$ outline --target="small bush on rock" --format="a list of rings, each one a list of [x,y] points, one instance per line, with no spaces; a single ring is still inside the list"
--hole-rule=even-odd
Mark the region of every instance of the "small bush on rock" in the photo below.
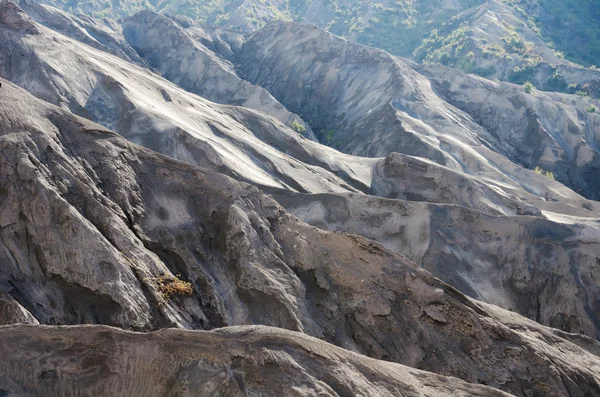
[[[193,294],[193,288],[191,283],[182,280],[175,276],[164,274],[158,277],[150,279],[155,285],[161,293],[163,298],[166,300],[170,299],[174,296],[188,296]]]

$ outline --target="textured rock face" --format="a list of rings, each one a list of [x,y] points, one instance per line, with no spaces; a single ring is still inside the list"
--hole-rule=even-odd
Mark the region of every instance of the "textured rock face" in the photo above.
[[[13,326],[0,328],[0,336],[2,340],[0,364],[0,386],[5,393],[21,396],[58,395],[145,397],[170,395],[187,396],[256,396],[260,395],[327,396],[349,396],[358,394],[366,396],[446,396],[450,393],[455,396],[482,396],[499,397],[508,395],[490,387],[471,384],[391,363],[373,360],[344,350],[302,334],[269,327],[231,327],[212,332],[194,332],[170,329],[148,334],[137,334],[101,326],[51,328],[39,327]],[[46,356],[46,361],[39,360],[42,354]]]
[[[358,195],[296,195],[280,192],[273,195],[289,211],[305,222],[323,229],[354,233],[382,243],[386,248],[405,256],[470,296],[517,312],[544,324],[571,332],[585,334],[596,339],[599,335],[598,320],[600,313],[598,302],[599,289],[595,281],[598,277],[598,254],[600,246],[596,238],[597,228],[594,223],[564,224],[530,216],[491,216],[477,211],[455,206],[388,200]]]
[[[493,213],[532,212],[526,208],[547,206],[545,200],[565,201],[582,208],[594,208],[595,204],[586,202],[563,187],[533,173],[525,172],[483,146],[470,147],[461,142],[473,140],[461,132],[456,137],[441,135],[430,128],[434,136],[419,136],[398,132],[391,141],[413,135],[417,139],[397,148],[418,155],[422,149],[447,167],[434,170],[435,165],[427,164],[425,173],[435,174],[434,183],[438,185],[441,176],[450,175],[445,180],[457,179],[456,191],[446,196],[448,189],[430,188],[435,194],[415,190],[414,195],[405,187],[399,191],[397,184],[407,161],[396,155],[389,156],[381,169],[384,173],[376,173],[378,161],[346,156],[306,141],[290,130],[263,116],[244,109],[217,106],[188,93],[148,72],[71,41],[33,24],[42,33],[28,35],[24,41],[7,25],[3,32],[5,57],[0,65],[3,75],[41,98],[62,106],[111,128],[133,141],[172,157],[213,169],[262,186],[282,187],[303,192],[358,190],[388,197],[420,198],[469,206]],[[439,103],[465,120],[470,118],[429,92],[430,98],[424,104],[431,107]],[[372,111],[363,106],[350,111],[355,118]],[[440,129],[445,124],[426,114]],[[24,14],[18,18],[23,23],[32,23]],[[385,103],[386,99],[377,97],[373,103]],[[367,131],[371,125],[356,123]],[[335,56],[337,49],[332,46],[331,58]],[[430,142],[437,139],[440,150]],[[479,192],[474,200],[472,189]],[[480,160],[483,154],[489,161]],[[587,149],[581,145],[582,154]],[[380,55],[376,50],[367,50]],[[408,75],[417,75],[409,70]],[[370,138],[365,141],[378,141]]]
[[[559,180],[563,181],[575,191],[586,196],[597,200],[600,189],[597,175],[600,170],[600,156],[598,151],[600,135],[600,115],[586,111],[588,106],[587,100],[571,95],[537,92],[532,95],[525,95],[520,91],[520,87],[504,84],[497,84],[472,75],[468,75],[445,67],[427,65],[419,69],[428,77],[437,94],[445,100],[467,113],[484,128],[492,133],[504,144],[510,147],[510,152],[506,155],[514,162],[529,168],[538,165],[553,172]]]
[[[96,51],[79,46],[48,31],[28,36],[28,44],[24,46],[5,30],[7,49],[13,43],[32,54],[38,61],[24,73],[16,71],[9,76],[41,96],[36,79],[44,79],[52,88],[62,84],[70,88],[66,91],[52,90],[44,91],[56,103],[69,99],[69,109],[80,109],[78,103],[85,104],[84,114],[108,125],[115,125],[125,137],[170,156],[261,185],[304,192],[361,191],[385,197],[459,205],[492,214],[525,214],[541,216],[542,211],[589,218],[597,217],[597,213],[586,210],[596,208],[596,203],[584,201],[558,184],[544,186],[545,178],[531,172],[533,179],[526,179],[528,190],[506,178],[501,186],[419,158],[393,153],[383,159],[363,159],[344,155],[304,139],[262,115],[240,108],[220,107],[181,90],[157,76]],[[494,253],[482,248],[477,254],[466,255],[465,265],[456,267],[449,277],[447,268],[425,265],[465,293],[491,303],[497,304],[561,329],[595,335],[594,318],[583,309],[591,307],[591,313],[595,313],[595,304],[587,303],[594,295],[595,282],[588,277],[581,283],[586,293],[573,300],[571,305],[561,305],[544,315],[537,313],[538,299],[533,289],[508,287],[504,282],[514,276],[507,272],[483,292],[481,287],[474,288],[455,273],[464,268],[475,268],[484,273],[488,255]],[[47,43],[60,41],[60,52],[64,58],[78,59],[77,72],[66,63],[56,63],[48,52]],[[395,251],[421,263],[420,259],[411,256],[409,251]],[[85,85],[99,75],[104,76],[93,85]],[[520,259],[514,259],[515,267],[525,267]],[[170,20],[162,17],[161,21],[174,29]],[[80,97],[75,103],[72,92],[79,93]],[[155,20],[156,15],[144,13],[145,17]],[[562,258],[559,263],[567,270],[566,260]],[[575,282],[577,278],[567,277],[564,282]],[[123,110],[112,113],[106,110],[112,108]],[[561,269],[548,274],[565,274]],[[519,221],[510,230],[519,230]],[[524,252],[529,245],[523,245],[518,248]],[[21,20],[28,21],[27,16],[21,15]],[[593,263],[595,256],[590,256],[589,263]],[[544,199],[558,200],[553,204]],[[512,299],[503,299],[508,293]]]
[[[17,308],[44,324],[103,323],[131,329],[150,330],[162,327],[207,328],[244,324],[261,324],[305,332],[350,350],[477,383],[484,383],[512,393],[522,394],[549,389],[556,395],[599,392],[595,343],[584,337],[558,333],[511,313],[472,301],[412,263],[363,238],[321,231],[298,221],[257,189],[221,175],[191,167],[133,145],[97,125],[45,104],[4,80],[2,88],[0,188],[3,192],[1,246],[3,292],[13,297],[20,307],[9,305],[12,314]],[[175,274],[192,284],[193,294],[165,298],[156,279],[165,275],[172,281]],[[578,381],[564,383],[556,374]],[[0,317],[15,317],[7,312]]]

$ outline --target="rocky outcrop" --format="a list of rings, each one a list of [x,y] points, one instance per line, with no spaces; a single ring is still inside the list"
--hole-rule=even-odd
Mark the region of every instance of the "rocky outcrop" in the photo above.
[[[60,327],[37,327],[13,326],[0,328],[0,337],[4,342],[0,348],[0,387],[5,394],[22,396],[59,395],[146,397],[176,394],[182,396],[212,396],[216,395],[239,396],[272,395],[312,396],[316,395],[337,396],[363,395],[376,396],[445,396],[449,394],[462,397],[486,395],[492,397],[510,396],[490,387],[476,385],[387,362],[373,360],[341,349],[300,333],[274,328],[253,326],[225,328],[211,332],[194,332],[170,329],[147,334],[138,334],[100,326]]]
[[[523,191],[519,192],[523,200],[503,194],[492,185],[470,175],[444,167],[422,158],[393,153],[378,161],[374,170],[371,188],[371,193],[376,196],[404,200],[458,205],[495,215],[502,214],[519,214],[528,213],[532,215],[541,215],[541,211],[534,205],[538,205],[543,208],[545,203],[540,202],[539,198],[534,195],[529,196]]]

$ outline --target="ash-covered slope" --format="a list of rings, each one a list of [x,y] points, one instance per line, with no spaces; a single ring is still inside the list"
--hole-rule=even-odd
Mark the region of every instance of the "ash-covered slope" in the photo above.
[[[588,338],[551,330],[510,312],[470,300],[413,263],[365,239],[340,233],[324,232],[298,221],[256,188],[137,147],[104,128],[32,97],[7,81],[2,81],[0,119],[0,190],[2,194],[0,238],[3,324],[26,321],[47,324],[99,323],[147,331],[162,327],[207,328],[245,324],[263,324],[304,332],[350,350],[477,383],[482,383],[519,395],[549,391],[558,396],[600,392],[600,364],[597,343]],[[191,295],[179,282],[176,275],[191,284]]]
[[[238,77],[234,68],[228,60],[207,48],[197,39],[197,35],[190,34],[174,20],[149,11],[142,11],[125,21],[123,28],[126,39],[150,65],[161,73],[166,78],[186,90],[218,103],[242,106],[260,111],[275,118],[289,126],[294,122],[304,125],[303,121],[297,116],[291,113],[264,89]],[[207,32],[202,32],[204,37],[209,38],[211,47],[221,49],[221,52],[232,53],[232,49],[225,41],[208,36]],[[312,135],[309,128],[306,135]]]
[[[263,41],[265,48],[255,52],[253,35],[240,49],[235,46],[237,68],[252,70],[256,58],[288,57],[274,66],[266,66],[265,77],[282,84],[281,91],[293,99],[324,112],[335,108],[334,120],[348,118],[349,129],[386,133],[390,126],[386,124],[373,126],[376,116],[381,123],[381,113],[370,114],[393,92],[392,88],[414,84],[413,92],[418,92],[411,106],[421,113],[396,116],[400,118],[419,117],[413,124],[432,125],[429,129],[441,142],[437,147],[430,137],[419,137],[421,144],[428,147],[445,167],[422,158],[391,154],[375,163],[367,193],[384,197],[458,205],[493,215],[529,215],[549,219],[530,219],[535,226],[523,227],[523,218],[505,218],[506,230],[499,239],[515,248],[498,253],[496,244],[485,244],[478,249],[468,244],[474,241],[470,233],[482,234],[497,219],[472,212],[481,223],[448,229],[445,241],[439,243],[426,237],[418,241],[402,242],[406,232],[390,237],[371,232],[359,219],[350,230],[347,223],[331,225],[317,221],[312,224],[336,230],[349,230],[384,243],[394,240],[391,246],[401,245],[396,251],[421,263],[422,257],[411,255],[413,251],[425,250],[431,253],[423,265],[469,295],[510,308],[538,321],[570,331],[595,336],[598,332],[597,286],[594,278],[596,256],[593,249],[570,249],[553,242],[573,235],[575,241],[596,243],[598,213],[596,203],[583,200],[554,182],[514,165],[502,153],[530,161],[541,148],[530,142],[547,134],[543,128],[534,125],[518,126],[519,120],[509,120],[513,114],[498,106],[488,118],[481,117],[484,92],[494,95],[495,103],[508,102],[517,109],[529,96],[508,85],[500,85],[444,68],[424,67],[418,69],[424,76],[414,71],[415,66],[378,51],[351,44],[315,29],[291,24],[288,31],[278,30]],[[550,118],[558,101],[567,98],[572,102],[559,110],[571,117],[578,98],[548,94],[536,97],[534,106],[544,109],[543,124],[550,128],[571,128],[572,118],[558,119]],[[174,23],[153,14],[141,13],[133,19],[136,31],[146,32],[148,48],[161,47],[157,34],[149,35],[152,30],[139,21],[160,21],[164,35],[174,30]],[[403,130],[390,138],[403,140],[394,147],[413,154],[423,154],[406,142],[408,133]],[[361,138],[356,141],[378,147],[384,154],[390,139]],[[345,72],[321,69],[326,61],[356,72],[345,80]],[[568,142],[584,158],[589,150],[585,142]],[[296,79],[315,77],[318,93],[312,93],[312,84],[296,84]],[[475,111],[455,98],[460,95],[467,98],[473,94]],[[444,77],[453,82],[454,97],[443,91]],[[296,48],[304,42],[307,49],[298,58],[287,53]],[[545,250],[548,261],[538,261],[535,251]],[[378,86],[369,83],[383,75],[391,77]],[[594,167],[588,165],[583,172],[593,182]],[[169,62],[169,56],[161,61],[161,51],[153,51],[156,62]],[[578,222],[588,222],[584,232],[574,230]],[[358,204],[354,215],[362,213],[370,205]],[[300,85],[301,96],[284,89]],[[545,152],[552,152],[553,137],[549,136]],[[339,87],[326,78],[319,80],[324,74],[339,81]],[[248,64],[244,54],[257,52]],[[340,107],[340,103],[357,105],[347,110]],[[568,230],[563,233],[550,233],[551,228]],[[333,102],[312,104],[324,97]],[[397,101],[411,102],[411,95],[407,95]],[[290,34],[295,29],[312,34]],[[423,220],[428,219],[426,210],[419,213]],[[434,90],[430,88],[425,76],[431,78]],[[565,299],[571,294],[579,296],[577,300]],[[347,88],[358,80],[362,86]],[[455,242],[466,248],[452,249]],[[531,239],[519,240],[522,232]],[[340,200],[331,200],[333,206],[339,205]],[[325,217],[328,211],[316,210]],[[500,154],[493,152],[489,147],[495,147]],[[313,63],[313,54],[320,60]],[[177,72],[171,78],[177,80]]]
[[[527,191],[527,185],[506,159],[529,169],[539,166],[554,173],[559,180],[589,198],[599,198],[598,180],[595,176],[600,168],[600,156],[597,149],[600,131],[600,115],[587,111],[588,100],[575,96],[537,92],[533,95],[526,93],[522,87],[494,82],[435,67],[419,67],[406,60],[392,56],[382,51],[352,43],[311,26],[289,23],[273,23],[249,36],[236,58],[239,73],[245,78],[266,88],[282,103],[309,123],[320,138],[345,152],[369,156],[383,156],[393,151],[427,158],[465,173],[508,184],[521,182]]]
[[[295,87],[305,121],[341,123],[343,129],[324,136],[351,134],[357,151],[380,150],[383,157],[364,158],[343,154],[298,135],[277,120],[257,110],[215,104],[172,83],[186,70],[174,70],[173,54],[155,60],[173,73],[167,80],[145,68],[110,54],[110,49],[88,46],[53,30],[72,36],[73,19],[62,25],[34,21],[12,2],[0,1],[0,74],[23,88],[1,79],[0,97],[0,323],[105,324],[144,332],[166,327],[205,329],[236,325],[259,324],[300,331],[355,352],[523,395],[600,395],[600,349],[594,337],[598,335],[598,203],[585,199],[561,184],[510,162],[529,143],[531,127],[524,134],[504,126],[511,111],[534,112],[539,119],[545,161],[578,180],[577,168],[593,173],[595,152],[585,147],[595,140],[596,121],[584,114],[576,126],[586,125],[586,136],[571,127],[578,98],[537,94],[532,100],[513,86],[500,85],[442,68],[416,66],[377,50],[356,46],[308,26],[274,25],[231,47],[226,43],[179,18],[168,19],[145,13],[131,19],[150,50],[162,33],[182,38],[192,54],[189,61],[211,60],[200,80],[236,67],[235,85],[254,65],[263,85],[288,106],[298,99],[284,90]],[[467,294],[509,308],[560,330],[547,328],[521,316],[471,299],[418,266],[427,268]],[[297,367],[310,374],[324,373],[336,382],[347,378],[320,362],[305,360]],[[255,186],[268,192],[302,219],[324,229],[354,232],[379,241],[389,250],[366,238],[320,230],[298,220]],[[381,381],[376,373],[365,385],[366,391],[391,392],[391,380]],[[563,156],[555,144],[578,154],[565,164],[555,161]],[[292,336],[284,341],[288,353],[300,360]],[[497,97],[491,112],[483,98],[489,90]],[[282,49],[303,49],[295,63]],[[553,119],[563,135],[545,129]],[[110,126],[143,149],[104,128]],[[220,59],[219,44],[232,51]],[[239,365],[252,367],[257,362],[247,359]],[[475,115],[492,113],[483,123]],[[414,201],[386,200],[366,194]],[[457,381],[435,378],[455,387]],[[475,104],[463,100],[473,94]]]
[[[426,85],[429,81],[405,65],[398,70],[399,60],[392,61],[395,77],[385,80],[379,88],[370,84],[369,74],[386,77],[388,73],[376,59],[394,60],[383,52],[350,44],[332,36],[331,52],[321,54],[335,62],[345,62],[358,57],[357,79],[362,83],[361,89],[346,90],[343,72],[339,73],[340,85],[319,84],[319,93],[314,93],[309,83],[288,95],[295,100],[313,94],[307,105],[329,113],[337,125],[342,124],[341,136],[359,134],[354,139],[358,146],[370,146],[376,153],[365,148],[365,153],[386,155],[385,159],[369,159],[346,156],[309,141],[262,114],[245,109],[214,105],[143,69],[76,42],[34,23],[11,3],[5,0],[4,13],[15,18],[1,29],[3,56],[0,73],[37,96],[105,125],[133,141],[172,157],[214,169],[259,185],[311,192],[359,190],[377,195],[458,204],[493,213],[537,213],[533,208],[546,209],[548,201],[557,201],[569,206],[561,212],[584,211],[596,207],[562,186],[532,172],[517,167],[501,155],[479,143],[481,133],[486,139],[490,136],[465,113],[441,99],[431,89],[416,108],[437,109],[437,113],[401,114],[389,102],[390,89],[410,77]],[[278,82],[285,86],[304,72],[307,80],[317,72],[295,69],[309,65],[300,59],[297,64],[291,63],[289,77]],[[158,17],[160,21],[170,24],[164,35],[182,35],[190,45],[200,45],[166,18]],[[420,167],[406,166],[415,162],[398,153],[386,156],[393,150],[433,159],[433,163],[423,163]],[[424,182],[424,189],[407,183],[397,186],[406,171]],[[284,54],[279,68],[271,74],[287,73],[286,62],[293,62]],[[411,125],[406,128],[389,118],[390,111]],[[204,47],[211,54],[213,65],[230,65]],[[253,45],[252,38],[242,49],[242,60]],[[338,105],[334,100],[339,91],[348,93]],[[158,34],[147,45],[161,46]],[[252,68],[254,58],[239,68]],[[282,34],[293,46],[296,39]],[[427,187],[426,181],[433,176],[435,182]],[[267,69],[259,65],[256,70],[267,73]],[[345,51],[349,55],[339,58],[339,51]],[[302,31],[311,28],[291,25]],[[327,34],[316,29],[310,34]],[[179,81],[176,72],[169,78]],[[30,26],[35,32],[26,30],[21,26]],[[210,80],[211,68],[204,72]],[[346,110],[348,100],[355,104]],[[581,156],[587,156],[583,146]],[[217,68],[219,76],[224,69]]]
[[[221,329],[211,332],[194,332],[170,329],[147,334],[138,334],[102,326],[52,327],[11,326],[0,328],[0,337],[4,342],[0,348],[0,386],[9,379],[11,395],[27,396],[56,395],[147,397],[171,395],[175,393],[179,396],[274,396],[278,395],[311,396],[351,396],[356,395],[389,397],[401,395],[409,397],[478,396],[501,397],[510,395],[489,387],[471,384],[455,379],[424,372],[400,365],[371,359],[344,350],[303,334],[270,327],[242,326]],[[31,382],[31,378],[54,380],[60,376],[60,383],[52,381]],[[94,371],[94,377],[80,373]],[[46,361],[38,360],[41,354],[46,356]]]
[[[446,167],[425,158],[393,153],[383,158],[360,158],[342,154],[304,138],[264,115],[241,107],[219,106],[183,90],[149,71],[69,39],[33,22],[14,4],[5,2],[1,12],[5,22],[0,32],[6,40],[0,44],[6,50],[0,68],[5,75],[38,96],[116,129],[126,138],[174,158],[205,167],[266,188],[315,193],[360,191],[381,197],[457,205],[492,215],[528,215],[550,219],[571,229],[570,224],[581,222],[594,225],[599,217],[597,203],[584,199],[558,183],[516,165],[485,147],[486,158],[472,151],[461,155],[466,146],[451,136],[437,132],[449,161]],[[571,261],[549,238],[543,241],[547,257],[557,259],[546,271],[531,270],[526,257],[511,258],[504,267],[504,260],[488,260],[497,255],[495,245],[488,245],[467,254],[456,249],[456,260],[428,260],[422,264],[465,293],[477,298],[512,309],[548,325],[593,336],[597,334],[597,282],[589,273],[596,256],[591,254],[580,270],[566,271]],[[185,35],[187,42],[196,45],[203,40],[197,26],[188,26],[184,32],[168,19],[143,12],[137,20],[138,25],[148,17],[158,25],[168,24],[163,34]],[[410,243],[395,251],[416,260],[411,252],[421,252],[427,243],[433,259],[442,254],[432,238],[419,241],[408,239]],[[547,300],[539,300],[538,292],[555,284],[554,277],[564,277],[563,283],[572,294],[578,291],[575,299],[564,301],[564,294],[552,293]],[[467,121],[469,116],[430,93],[428,105],[437,103]],[[448,241],[471,241],[469,229],[449,229]],[[390,239],[366,228],[350,229],[389,246]],[[531,241],[515,241],[515,252],[527,252],[540,241],[538,236]],[[348,45],[346,59],[356,56],[355,49],[384,57],[388,56],[375,50]],[[499,275],[493,280],[473,280],[474,276],[492,268]],[[507,218],[508,229],[519,235],[521,218]],[[523,280],[534,280],[539,289],[523,287]],[[343,230],[344,226],[319,223],[321,227]],[[523,277],[513,274],[513,269],[528,269]],[[148,41],[160,47],[159,35]],[[463,156],[459,164],[448,153]],[[598,241],[596,234],[590,233],[589,242]],[[408,76],[422,76],[406,68]],[[406,238],[401,234],[393,238],[401,242]],[[363,108],[359,108],[353,117],[359,118]],[[182,29],[186,22],[178,20]],[[357,64],[358,72],[365,66]],[[340,40],[343,49],[348,44]],[[336,51],[330,55],[335,61]]]
[[[195,25],[187,32],[179,24],[186,21],[176,17],[169,18],[149,11],[139,12],[122,25],[111,19],[97,20],[83,15],[75,16],[50,6],[41,4],[31,0],[22,0],[17,3],[24,12],[36,22],[80,42],[120,57],[126,60],[144,66],[147,61],[149,67],[159,71],[161,75],[188,91],[195,93],[214,102],[245,107],[258,110],[279,120],[289,126],[294,122],[304,125],[303,121],[297,116],[291,113],[264,89],[239,78],[231,64],[222,54],[231,56],[236,45],[221,39],[219,32],[208,32]],[[309,126],[305,136],[313,137]]]
[[[113,54],[133,63],[143,64],[142,60],[136,51],[127,43],[122,34],[120,25],[115,21],[108,19],[95,19],[81,14],[77,16],[65,12],[53,7],[38,3],[34,0],[21,0],[17,3],[27,14],[37,22],[65,35],[72,37],[81,42],[91,46]]]
[[[527,191],[518,183],[494,171],[492,176],[500,179],[500,183],[484,179],[471,178],[448,167],[427,164],[421,167],[405,166],[415,161],[396,153],[383,159],[368,159],[344,155],[303,138],[291,130],[262,114],[243,108],[216,105],[190,93],[146,70],[74,41],[36,24],[10,2],[5,2],[4,13],[15,18],[1,29],[3,57],[0,67],[2,75],[30,91],[35,95],[109,127],[131,140],[174,158],[207,167],[258,185],[283,188],[304,192],[349,191],[358,190],[387,197],[404,197],[464,205],[493,213],[536,212],[535,208],[546,206],[544,199],[567,200],[570,206],[591,208],[595,207],[557,183],[547,186],[545,178],[531,172],[520,177],[527,182]],[[397,184],[408,173],[415,182],[406,186]],[[160,46],[159,35],[150,42]],[[31,26],[35,31],[25,31],[20,26]],[[434,177],[436,188],[426,181]],[[356,118],[363,111],[357,108]],[[498,156],[489,150],[490,157]],[[211,70],[205,70],[209,79]]]
[[[369,186],[372,160],[342,155],[331,149],[317,150],[320,146],[304,138],[274,119],[246,108],[218,105],[188,92],[148,70],[59,34],[36,23],[11,1],[2,0],[0,7],[0,75],[23,87],[38,97],[90,119],[116,131],[132,141],[177,159],[213,169],[259,185],[279,187],[306,192],[355,190],[354,186]]]

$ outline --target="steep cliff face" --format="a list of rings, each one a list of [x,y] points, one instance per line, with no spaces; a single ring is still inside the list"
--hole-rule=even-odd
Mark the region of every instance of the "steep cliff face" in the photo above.
[[[95,121],[135,142],[174,158],[206,167],[261,185],[283,187],[301,191],[335,191],[356,190],[350,185],[364,185],[369,171],[361,172],[362,164],[372,162],[341,155],[332,150],[314,150],[316,145],[272,118],[249,109],[218,105],[188,92],[150,71],[58,34],[36,23],[13,4],[5,2],[4,13],[15,20],[0,27],[0,72],[2,76],[25,88],[38,97]],[[19,30],[21,25],[31,26],[32,32]],[[285,152],[298,153],[300,161]]]
[[[239,106],[258,110],[290,126],[295,122],[304,125],[302,120],[288,111],[262,87],[254,85],[238,77],[232,64],[221,56],[205,47],[196,37],[198,32],[194,35],[189,33],[173,20],[158,14],[144,11],[127,20],[123,29],[128,42],[146,59],[149,65],[157,70],[166,78],[186,90],[197,94],[214,102]],[[232,51],[228,44],[218,38],[213,38],[202,32],[213,48],[228,52]],[[312,136],[309,128],[305,135]]]

